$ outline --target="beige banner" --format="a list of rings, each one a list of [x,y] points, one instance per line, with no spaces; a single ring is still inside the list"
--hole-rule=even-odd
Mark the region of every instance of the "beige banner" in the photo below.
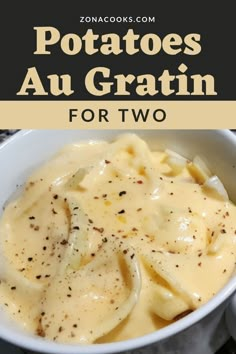
[[[2,101],[0,104],[0,129],[85,129],[236,129],[236,101],[173,101],[66,101]]]

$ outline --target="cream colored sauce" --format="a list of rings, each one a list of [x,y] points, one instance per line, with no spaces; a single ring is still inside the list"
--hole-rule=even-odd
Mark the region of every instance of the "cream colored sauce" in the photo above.
[[[236,258],[236,208],[232,203],[210,193],[197,183],[194,175],[187,166],[176,170],[167,162],[165,152],[151,152],[145,143],[134,135],[122,136],[114,143],[103,142],[78,144],[65,147],[59,154],[32,175],[20,197],[8,205],[2,217],[0,227],[1,263],[0,303],[26,330],[61,342],[100,343],[124,340],[146,334],[161,328],[173,322],[177,316],[196,309],[207,301],[224,286],[234,271]],[[75,183],[74,176],[78,170],[83,169],[80,179]]]

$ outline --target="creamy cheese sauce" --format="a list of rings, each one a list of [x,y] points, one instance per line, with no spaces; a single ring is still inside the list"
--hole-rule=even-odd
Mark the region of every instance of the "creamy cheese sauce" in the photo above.
[[[5,208],[0,225],[0,303],[27,331],[60,342],[83,343],[103,343],[124,340],[140,336],[162,328],[204,304],[224,286],[234,272],[236,257],[236,207],[219,193],[206,185],[203,171],[186,160],[171,159],[168,152],[151,152],[146,143],[135,135],[123,135],[113,143],[103,142],[91,142],[67,146],[29,178],[20,197]]]

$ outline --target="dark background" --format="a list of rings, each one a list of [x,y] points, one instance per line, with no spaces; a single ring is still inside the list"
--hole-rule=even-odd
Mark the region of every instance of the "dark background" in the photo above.
[[[1,48],[0,83],[0,100],[129,100],[133,99],[144,100],[236,100],[235,82],[236,76],[236,65],[235,14],[233,8],[233,2],[193,2],[189,1],[167,2],[155,2],[155,10],[145,0],[140,11],[136,5],[131,13],[119,3],[118,9],[112,4],[112,9],[101,10],[102,4],[99,10],[95,10],[94,4],[77,2],[54,3],[53,9],[49,9],[47,4],[42,1],[22,1],[14,4],[10,3],[1,5],[0,22],[0,44]],[[181,53],[173,56],[161,52],[154,56],[150,56],[140,53],[130,56],[123,52],[119,56],[112,55],[106,56],[97,53],[91,56],[85,54],[81,51],[78,55],[68,56],[62,52],[59,45],[52,47],[52,55],[34,55],[36,38],[33,26],[55,26],[62,34],[75,33],[81,36],[91,27],[95,33],[116,33],[124,36],[129,28],[133,28],[136,33],[143,34],[152,32],[157,34],[162,38],[169,33],[176,33],[183,37],[189,33],[201,33],[201,43],[202,51],[198,55],[190,56]],[[130,96],[115,96],[111,94],[99,97],[89,94],[84,85],[84,79],[88,71],[93,67],[104,66],[111,69],[111,75],[131,73],[135,75],[149,73],[159,78],[164,69],[168,69],[172,75],[178,74],[177,67],[184,62],[189,68],[186,74],[212,74],[215,78],[215,88],[218,93],[218,96],[164,96],[159,93],[153,97],[147,96],[141,97],[134,92],[135,84]],[[45,88],[47,91],[46,76],[52,74],[70,74],[72,78],[72,86],[76,93],[68,97],[64,96],[15,96],[22,84],[28,68],[36,66]],[[156,16],[156,23],[95,23],[85,24],[79,23],[79,16]]]

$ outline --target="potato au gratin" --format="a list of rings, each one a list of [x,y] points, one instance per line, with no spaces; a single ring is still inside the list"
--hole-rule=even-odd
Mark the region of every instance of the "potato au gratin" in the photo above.
[[[166,326],[203,305],[223,287],[234,272],[236,257],[236,210],[219,178],[211,173],[200,157],[196,157],[191,161],[171,150],[151,151],[145,141],[133,134],[119,136],[114,142],[93,141],[66,146],[53,158],[31,175],[18,199],[9,203],[3,213],[0,225],[0,303],[7,313],[29,332],[58,342],[88,344],[120,341],[144,335]]]

